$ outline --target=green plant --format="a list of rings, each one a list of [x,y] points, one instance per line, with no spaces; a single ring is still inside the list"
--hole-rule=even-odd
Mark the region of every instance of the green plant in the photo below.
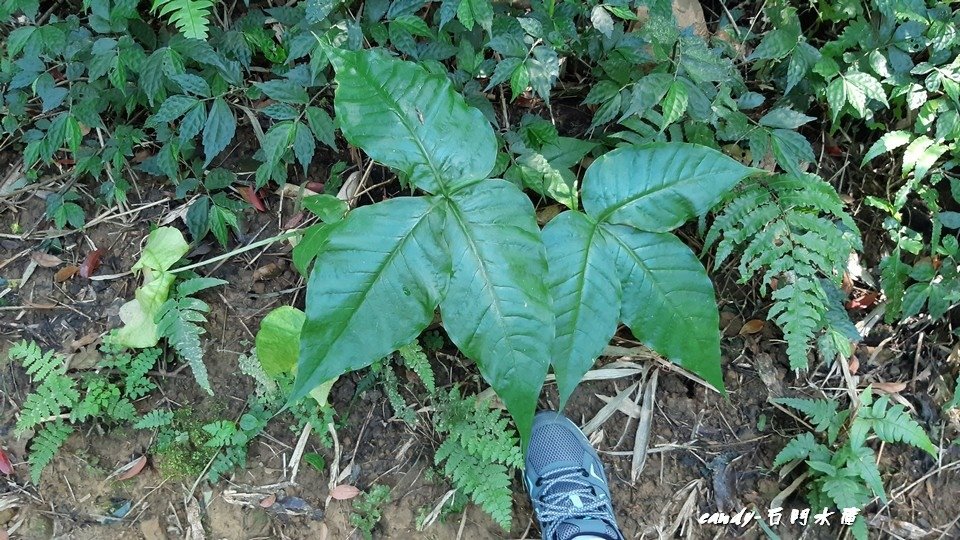
[[[43,352],[37,343],[23,341],[16,344],[9,351],[10,358],[20,362],[36,387],[27,397],[22,406],[15,430],[18,436],[32,430],[36,433],[31,441],[29,461],[32,481],[39,485],[42,472],[73,430],[73,425],[90,421],[120,424],[131,423],[138,418],[132,401],[141,398],[156,387],[147,377],[160,356],[160,349],[147,349],[133,355],[123,351],[110,336],[101,349],[103,356],[96,368],[108,370],[67,374],[67,359],[53,351]]]
[[[871,493],[883,502],[887,502],[880,472],[877,467],[877,456],[866,443],[872,435],[884,442],[910,444],[936,458],[937,449],[919,424],[911,418],[902,405],[889,406],[889,397],[883,396],[874,400],[871,387],[867,387],[859,397],[859,406],[854,410],[837,411],[838,404],[835,400],[818,399],[782,398],[775,401],[804,413],[813,422],[815,433],[825,433],[826,444],[819,442],[813,433],[805,432],[793,438],[775,458],[773,467],[781,467],[795,460],[806,462],[811,479],[808,485],[808,498],[813,508],[833,507],[841,509],[852,508],[860,511],[871,501]],[[851,529],[855,539],[867,539],[867,526],[862,516],[858,515]]]
[[[511,482],[515,472],[524,465],[520,447],[520,440],[509,425],[509,421],[497,408],[491,408],[489,400],[480,400],[475,396],[462,396],[457,387],[448,391],[439,393],[435,401],[437,413],[434,422],[437,433],[446,436],[434,455],[434,461],[456,488],[469,496],[471,500],[489,514],[503,529],[509,529],[511,524],[513,493]]]
[[[714,268],[719,268],[735,250],[741,250],[739,269],[742,282],[760,276],[761,293],[772,287],[773,305],[767,315],[783,329],[791,368],[806,370],[808,345],[821,331],[825,331],[821,349],[831,361],[835,356],[827,351],[840,351],[845,359],[851,355],[850,341],[859,341],[859,335],[836,298],[850,253],[862,248],[858,229],[834,189],[814,175],[780,176],[749,179],[733,194],[717,216],[705,239],[705,249],[717,244]]]
[[[352,525],[357,528],[363,537],[367,540],[371,539],[373,530],[381,518],[383,506],[390,501],[390,487],[379,484],[374,484],[368,491],[364,493],[357,499],[353,501],[353,507],[349,518]]]
[[[392,199],[350,212],[345,219],[321,230],[308,287],[307,308],[293,400],[348,370],[364,367],[411,341],[430,323],[438,305],[448,334],[466,355],[476,360],[485,379],[497,390],[523,433],[528,433],[534,406],[549,364],[550,351],[544,346],[557,333],[561,339],[589,335],[587,343],[554,359],[565,399],[614,331],[621,282],[632,294],[622,311],[636,333],[657,350],[721,387],[716,309],[711,285],[700,263],[676,238],[663,233],[710,209],[727,188],[754,171],[716,152],[690,145],[669,145],[624,149],[600,158],[589,170],[583,186],[586,215],[575,211],[554,223],[581,222],[588,224],[580,237],[553,226],[564,241],[546,242],[551,249],[595,250],[588,263],[600,269],[595,273],[583,264],[551,268],[556,274],[576,267],[576,275],[551,278],[555,290],[565,281],[573,284],[572,291],[553,291],[556,312],[565,317],[555,331],[549,291],[534,276],[546,273],[547,259],[529,201],[509,182],[485,179],[494,166],[495,148],[492,131],[480,112],[466,105],[446,80],[412,64],[392,59],[380,51],[347,52],[325,49],[336,68],[338,85],[335,103],[344,137],[379,161],[397,169],[406,181],[432,195]],[[667,298],[660,286],[696,297],[695,307],[669,299],[664,317],[641,318],[638,301]],[[691,196],[682,192],[708,174],[720,179]],[[589,316],[577,317],[578,302],[571,294],[591,302]],[[666,167],[666,178],[658,178],[654,167],[640,166],[649,158]],[[378,332],[359,341],[354,337],[375,320]],[[661,272],[646,270],[647,256],[664,264]],[[671,337],[680,327],[695,340]],[[475,151],[467,155],[460,150],[469,140]],[[598,334],[584,334],[585,325],[602,329]],[[617,269],[619,282],[610,278]]]
[[[151,10],[169,19],[185,37],[203,40],[207,38],[209,25],[210,11],[215,5],[211,0],[154,0]]]

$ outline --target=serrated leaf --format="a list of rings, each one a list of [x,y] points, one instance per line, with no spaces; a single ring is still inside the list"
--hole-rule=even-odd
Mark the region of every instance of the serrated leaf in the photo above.
[[[901,130],[897,130],[886,133],[872,145],[862,160],[861,165],[864,165],[881,154],[889,152],[910,142],[913,136],[908,132]]]
[[[447,292],[441,303],[441,311],[447,333],[460,350],[476,361],[484,378],[503,400],[523,434],[529,433],[538,397],[549,363],[549,346],[554,336],[554,318],[546,285],[541,277],[547,274],[546,256],[529,199],[512,184],[501,180],[488,180],[466,186],[451,195],[444,236],[452,258],[453,272]]]
[[[152,117],[152,121],[159,123],[165,123],[170,122],[180,117],[200,101],[195,97],[183,95],[173,95],[168,98],[162,103],[157,111]]]
[[[305,11],[306,18],[309,23],[318,23],[325,19],[332,11],[335,5],[334,0],[306,0],[305,5],[306,6]]]
[[[316,148],[315,140],[312,133],[307,126],[298,122],[295,126],[296,132],[293,143],[294,154],[304,170],[305,176],[312,160]]]
[[[433,319],[434,312],[447,285],[451,266],[449,255],[440,247],[445,211],[438,201],[426,198],[403,197],[391,199],[355,210],[344,220],[329,230],[318,254],[308,282],[306,310],[306,321],[303,326],[296,380],[289,400],[294,401],[305,396],[311,389],[346,372],[359,369],[413,341]]]
[[[194,74],[183,73],[172,76],[172,79],[179,84],[182,89],[187,92],[199,95],[203,97],[210,97],[211,90],[209,85],[206,80]]]
[[[800,178],[804,173],[800,167],[801,162],[811,163],[816,162],[812,147],[807,139],[795,131],[784,129],[773,129],[771,133],[772,150],[777,161],[788,173]]]
[[[265,93],[270,98],[280,102],[296,104],[305,104],[309,102],[309,97],[303,87],[291,80],[287,79],[275,79],[261,83],[255,83],[255,86]]]
[[[468,106],[460,95],[455,92],[447,76],[431,74],[418,65],[397,60],[381,50],[370,49],[356,52],[328,51],[337,73],[336,113],[343,135],[351,144],[362,147],[371,158],[403,172],[415,186],[429,192],[441,191],[485,178],[493,168],[496,152],[496,142],[492,128],[478,109]]]
[[[199,102],[186,113],[180,123],[180,128],[178,136],[181,143],[183,143],[194,138],[203,129],[206,118],[206,108]]]
[[[488,33],[491,32],[493,20],[493,10],[491,0],[460,0],[457,10],[457,17],[467,30],[472,29],[475,23]]]
[[[203,143],[205,158],[204,167],[207,167],[216,155],[223,151],[233,138],[236,130],[236,120],[230,108],[223,98],[217,97],[211,106],[203,132]]]
[[[680,80],[674,80],[668,89],[662,103],[663,118],[659,129],[663,130],[668,126],[680,118],[686,112],[689,98],[686,86]]]
[[[334,123],[327,112],[320,108],[311,106],[306,109],[306,115],[308,124],[316,139],[330,148],[336,150],[335,133],[335,128]]]
[[[613,20],[609,12],[605,9],[603,5],[597,5],[592,8],[590,18],[592,26],[608,38],[611,38],[613,33]]]
[[[795,129],[814,120],[816,118],[805,115],[787,107],[779,107],[768,112],[762,117],[758,121],[761,125],[774,128]]]
[[[622,288],[621,318],[636,337],[646,345],[680,366],[698,375],[722,392],[723,379],[720,367],[719,318],[713,285],[704,268],[691,250],[672,234],[644,232],[630,226],[602,224],[603,235],[615,253],[616,266]]]
[[[639,229],[654,232],[670,231],[693,217],[704,214],[717,204],[725,193],[740,181],[756,171],[721,153],[707,147],[684,143],[655,143],[650,145],[626,147],[609,152],[596,160],[587,171],[583,179],[582,202],[585,212],[598,221],[631,225]]]
[[[749,60],[774,60],[784,58],[797,46],[799,39],[798,29],[792,26],[788,26],[770,31],[763,37],[760,43],[747,58]]]
[[[830,109],[832,121],[836,122],[843,108],[847,101],[846,88],[844,81],[840,76],[829,83],[825,91],[826,98]]]
[[[621,289],[612,255],[593,221],[579,212],[564,212],[549,222],[543,231],[543,241],[546,247],[548,262],[548,284],[551,292],[556,320],[556,336],[553,342],[551,360],[557,380],[561,408],[583,376],[587,372],[615,332],[619,318]]]

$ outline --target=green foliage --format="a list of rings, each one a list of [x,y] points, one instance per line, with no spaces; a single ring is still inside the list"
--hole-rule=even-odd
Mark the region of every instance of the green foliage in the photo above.
[[[390,501],[390,487],[379,484],[375,484],[352,503],[352,511],[349,517],[350,522],[361,534],[367,540],[372,540],[372,531],[381,518],[383,506]]]
[[[806,432],[792,438],[776,457],[773,466],[780,467],[797,460],[806,462],[811,479],[808,484],[808,497],[813,507],[855,508],[859,510],[871,501],[871,493],[883,502],[887,502],[880,472],[877,467],[877,455],[866,444],[871,433],[886,443],[902,442],[923,450],[936,458],[937,449],[919,424],[906,413],[902,405],[889,406],[889,398],[884,396],[874,401],[869,387],[860,395],[860,406],[855,412],[843,411],[838,414],[836,401],[784,398],[775,401],[804,413],[814,424],[815,432],[827,432],[827,445],[820,443],[812,433]],[[856,539],[867,539],[867,525],[859,514],[850,529]],[[849,427],[844,438],[838,439],[839,432],[843,426]]]
[[[509,529],[512,517],[512,497],[511,480],[514,472],[522,466],[523,460],[517,435],[510,427],[508,419],[497,409],[491,408],[488,401],[479,401],[476,396],[461,396],[460,391],[456,388],[438,395],[434,424],[438,433],[446,437],[437,450],[434,459],[457,489],[462,491],[505,529]]]
[[[203,353],[199,336],[206,332],[198,323],[206,323],[205,313],[209,311],[209,307],[204,301],[189,296],[204,289],[226,284],[226,281],[212,278],[193,278],[181,282],[177,287],[176,295],[162,304],[159,308],[155,317],[158,333],[162,337],[167,339],[169,345],[174,348],[180,358],[187,361],[199,386],[209,394],[213,394],[208,378],[206,367],[203,361]]]
[[[15,432],[19,437],[32,430],[36,432],[30,443],[30,455],[31,479],[35,484],[39,482],[42,471],[51,461],[68,436],[73,432],[73,425],[90,421],[99,423],[128,424],[137,420],[137,412],[132,403],[156,387],[147,377],[160,357],[160,349],[146,349],[134,356],[125,352],[117,345],[115,336],[108,336],[101,348],[102,358],[97,367],[110,372],[94,371],[68,374],[66,359],[53,351],[43,352],[37,343],[23,341],[12,346],[9,353],[10,359],[19,362],[25,369],[35,387],[27,396],[22,405]],[[157,422],[145,418],[139,422]]]
[[[154,0],[152,11],[166,17],[185,37],[203,40],[207,38],[210,19],[210,10],[215,6],[211,0]]]
[[[705,246],[717,245],[717,252],[714,267],[719,268],[735,250],[742,250],[739,269],[743,282],[759,276],[762,293],[773,287],[771,295],[774,302],[767,315],[783,329],[791,368],[804,369],[808,366],[807,353],[809,343],[822,331],[837,345],[826,349],[835,350],[859,339],[836,296],[850,252],[862,248],[858,229],[835,191],[826,183],[811,174],[797,177],[783,175],[770,178],[748,180],[729,200],[717,217],[706,237]],[[849,357],[849,349],[842,353]]]

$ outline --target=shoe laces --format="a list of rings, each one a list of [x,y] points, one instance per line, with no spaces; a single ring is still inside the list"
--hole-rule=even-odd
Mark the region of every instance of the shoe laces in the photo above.
[[[538,480],[538,484],[542,489],[535,509],[542,529],[543,538],[555,538],[558,527],[565,522],[572,519],[597,519],[609,524],[610,520],[607,509],[608,498],[602,493],[597,493],[585,469],[581,467],[561,467],[546,474]],[[581,504],[574,504],[575,499]]]

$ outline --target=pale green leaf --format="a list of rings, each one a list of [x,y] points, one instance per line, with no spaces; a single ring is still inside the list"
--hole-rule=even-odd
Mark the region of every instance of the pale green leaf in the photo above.
[[[861,165],[864,165],[881,154],[889,152],[910,142],[913,136],[908,132],[903,130],[897,130],[886,133],[872,145],[862,160]]]
[[[286,373],[292,373],[297,365],[301,332],[306,317],[304,313],[298,309],[291,306],[281,306],[268,313],[262,320],[255,339],[256,355],[264,371],[272,377]]]
[[[686,87],[680,80],[674,80],[668,89],[662,103],[663,118],[660,127],[662,131],[665,128],[682,117],[682,115],[686,112],[688,103],[688,92]]]

